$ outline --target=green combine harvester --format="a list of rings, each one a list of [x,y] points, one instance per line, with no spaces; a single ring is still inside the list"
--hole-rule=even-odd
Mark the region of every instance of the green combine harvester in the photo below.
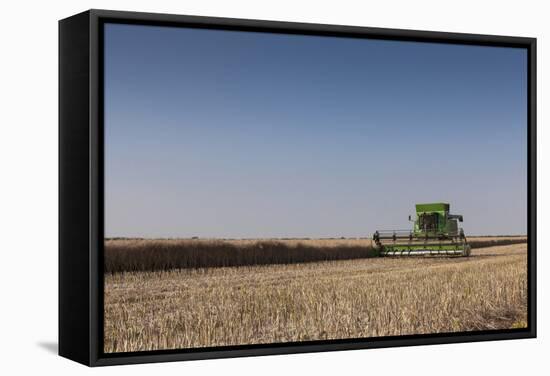
[[[462,215],[454,215],[449,213],[450,203],[429,203],[427,204],[416,204],[416,216],[412,230],[376,231],[373,236],[373,241],[381,256],[427,256],[432,255],[455,256],[469,256],[471,248],[467,241],[463,229],[459,227],[458,223],[463,221]],[[411,216],[408,221],[412,221]]]

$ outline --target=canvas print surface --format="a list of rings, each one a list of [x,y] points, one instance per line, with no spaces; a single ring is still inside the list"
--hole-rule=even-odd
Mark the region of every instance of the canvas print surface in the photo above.
[[[516,48],[120,24],[104,24],[104,267],[103,352],[108,353],[183,349],[527,328],[527,50]]]

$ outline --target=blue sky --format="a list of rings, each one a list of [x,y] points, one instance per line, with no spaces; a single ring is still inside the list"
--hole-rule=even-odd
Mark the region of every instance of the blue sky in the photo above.
[[[523,49],[258,33],[113,24],[105,25],[105,236],[176,237],[283,237],[368,236],[377,229],[409,229],[408,215],[414,213],[414,203],[449,201],[453,212],[463,215],[466,234],[526,234],[527,144],[527,53]]]

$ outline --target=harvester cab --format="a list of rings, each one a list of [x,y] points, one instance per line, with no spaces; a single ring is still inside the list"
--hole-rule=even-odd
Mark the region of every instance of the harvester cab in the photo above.
[[[463,221],[462,215],[450,214],[450,204],[445,203],[416,204],[416,214],[412,230],[404,230],[376,231],[373,236],[373,241],[381,256],[404,256],[427,255],[470,256],[470,248],[463,230],[458,224]],[[413,221],[410,215],[408,220]]]

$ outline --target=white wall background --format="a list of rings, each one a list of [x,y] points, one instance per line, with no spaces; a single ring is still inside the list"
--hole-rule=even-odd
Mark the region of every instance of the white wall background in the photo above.
[[[543,238],[549,226],[549,198],[543,193],[550,191],[548,167],[550,142],[547,128],[549,76],[546,69],[550,64],[550,25],[544,1],[485,1],[465,0],[453,2],[392,0],[371,2],[340,0],[332,2],[287,0],[250,1],[245,0],[129,1],[118,0],[64,1],[51,2],[14,1],[3,3],[0,39],[0,89],[1,97],[0,172],[0,250],[0,373],[6,375],[39,372],[62,375],[86,374],[149,375],[153,373],[171,374],[278,375],[301,373],[327,375],[377,374],[438,375],[493,374],[503,375],[542,374],[549,369],[549,344],[548,298],[550,283],[549,238]],[[291,355],[89,369],[55,355],[57,339],[57,142],[57,20],[89,8],[99,8],[212,16],[444,31],[538,37],[538,179],[538,230],[538,293],[539,339],[527,340]]]

